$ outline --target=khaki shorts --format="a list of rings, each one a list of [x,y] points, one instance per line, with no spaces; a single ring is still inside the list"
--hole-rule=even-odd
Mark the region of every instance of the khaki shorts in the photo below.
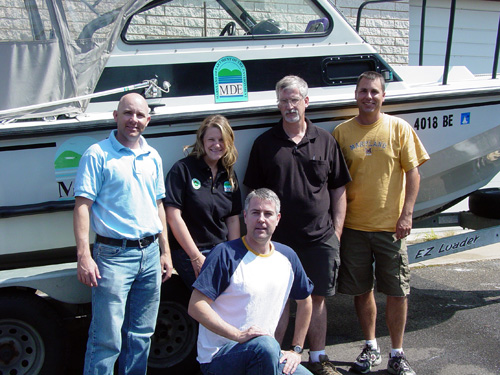
[[[408,295],[410,291],[409,279],[410,275],[406,243],[405,239],[394,242],[393,233],[387,232],[365,232],[345,228],[342,235],[340,256],[341,262],[338,279],[338,292],[354,296],[361,295],[373,290],[376,282],[377,291],[389,296],[400,297]]]

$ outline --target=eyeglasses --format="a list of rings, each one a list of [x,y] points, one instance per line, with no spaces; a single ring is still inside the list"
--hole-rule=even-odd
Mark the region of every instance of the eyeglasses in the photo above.
[[[297,106],[302,99],[303,98],[295,98],[291,99],[280,99],[278,100],[278,104],[282,106],[286,106],[289,104],[293,106],[293,107]]]

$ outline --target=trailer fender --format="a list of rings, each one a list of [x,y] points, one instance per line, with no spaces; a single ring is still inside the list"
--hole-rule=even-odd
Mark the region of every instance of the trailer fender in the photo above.
[[[79,282],[77,278],[76,262],[68,263],[52,265],[34,267],[19,269],[0,271],[0,288],[23,287],[41,291],[57,301],[74,304],[79,304],[91,302],[91,288]]]

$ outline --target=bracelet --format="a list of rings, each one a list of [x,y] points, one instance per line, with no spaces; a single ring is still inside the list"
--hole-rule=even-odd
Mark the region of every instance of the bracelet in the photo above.
[[[199,254],[196,258],[192,259],[189,260],[192,262],[194,262],[200,258],[200,256]]]

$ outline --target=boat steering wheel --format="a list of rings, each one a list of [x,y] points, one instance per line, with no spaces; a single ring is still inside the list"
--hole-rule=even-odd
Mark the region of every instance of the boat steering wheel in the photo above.
[[[232,36],[230,35],[235,35],[235,31],[236,25],[234,21],[229,21],[222,30],[219,36],[224,36],[227,32],[227,35]]]

